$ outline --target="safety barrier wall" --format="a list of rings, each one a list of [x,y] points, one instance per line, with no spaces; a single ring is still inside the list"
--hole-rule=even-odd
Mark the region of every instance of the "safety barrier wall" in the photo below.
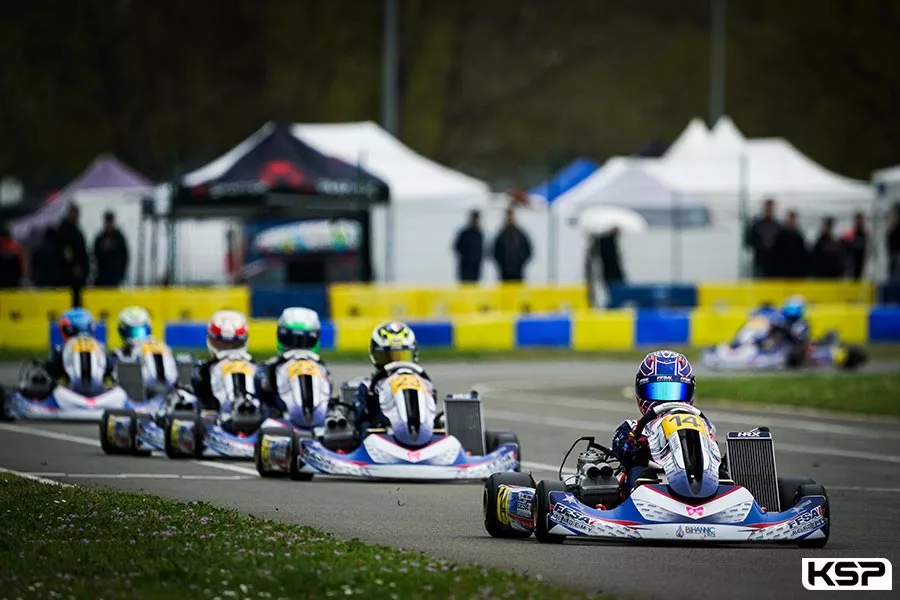
[[[653,346],[704,346],[728,341],[748,317],[745,310],[679,309],[613,309],[609,310],[525,316],[500,313],[459,317],[443,320],[408,319],[423,348],[434,347],[468,350],[506,350],[548,347],[582,350],[611,350]],[[900,307],[829,305],[810,308],[809,316],[814,335],[818,336],[835,329],[844,341],[851,343],[900,342]],[[0,348],[45,352],[50,343],[59,343],[58,327],[43,320],[25,320],[16,322],[4,322],[0,328]],[[363,351],[367,349],[372,329],[380,320],[364,316],[323,321],[322,348],[342,351]],[[203,349],[205,342],[205,322],[199,320],[165,321],[164,338],[174,348]],[[273,352],[275,348],[275,321],[271,319],[253,319],[250,324],[250,347],[253,352]],[[101,340],[117,345],[119,341],[115,331],[102,324],[98,333]]]

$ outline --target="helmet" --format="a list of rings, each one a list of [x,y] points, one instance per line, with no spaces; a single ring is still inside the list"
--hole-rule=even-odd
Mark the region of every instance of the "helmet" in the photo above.
[[[795,320],[803,318],[805,313],[805,307],[806,303],[804,297],[799,295],[795,295],[788,298],[782,308],[782,315],[788,319]]]
[[[319,317],[315,310],[297,307],[290,307],[283,311],[277,322],[277,346],[279,352],[296,349],[319,351],[321,327]]]
[[[404,323],[396,321],[381,323],[373,330],[370,342],[370,358],[375,367],[383,367],[389,363],[397,361],[418,362],[418,348],[415,335],[411,328]]]
[[[682,402],[693,405],[696,384],[692,366],[685,356],[680,353],[668,350],[660,350],[646,355],[639,368],[635,380],[635,394],[637,403],[641,413],[645,414],[658,404],[669,402]]]
[[[74,308],[64,312],[60,318],[59,325],[62,337],[64,343],[74,336],[84,334],[95,335],[96,331],[96,325],[93,317],[90,312],[82,308]]]
[[[248,343],[248,326],[246,317],[241,312],[230,310],[222,310],[214,313],[209,321],[207,329],[207,347],[211,357],[215,357],[223,351],[237,350],[246,351]]]
[[[117,326],[119,334],[123,342],[130,344],[137,340],[150,337],[152,333],[150,313],[144,308],[139,306],[132,306],[124,309],[119,313]]]

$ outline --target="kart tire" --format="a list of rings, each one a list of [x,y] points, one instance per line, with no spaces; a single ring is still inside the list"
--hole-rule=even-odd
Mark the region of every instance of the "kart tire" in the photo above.
[[[846,354],[846,358],[844,364],[840,367],[845,370],[853,370],[865,363],[867,359],[867,354],[864,348],[857,346],[848,346],[845,348]]]
[[[802,367],[806,357],[806,348],[802,346],[797,347],[793,347],[786,353],[785,363],[788,368],[795,369]]]
[[[304,431],[293,431],[291,437],[291,442],[289,446],[289,454],[290,462],[289,475],[291,480],[296,481],[310,481],[314,478],[312,473],[302,472],[299,458],[301,446],[301,439],[313,439],[312,435]]]
[[[500,489],[500,485],[509,485],[534,488],[535,482],[530,474],[516,473],[496,473],[491,475],[485,483],[483,495],[483,518],[486,531],[494,538],[514,538],[523,539],[531,536],[531,532],[523,532],[502,524],[498,518],[498,496]]]
[[[136,425],[135,414],[132,410],[118,409],[106,409],[102,415],[99,424],[99,433],[101,448],[106,455],[127,455],[132,454],[136,445]],[[108,437],[108,426],[110,417],[129,417],[129,448],[122,448],[111,443]]]
[[[6,390],[0,385],[0,422],[14,422],[15,419],[10,412],[8,407],[9,399]]]
[[[808,477],[778,477],[778,487],[780,506],[781,511],[787,510],[795,505],[799,499],[797,495],[801,487],[805,485],[815,484],[814,480]]]
[[[485,435],[485,454],[489,454],[503,444],[512,443],[516,444],[518,447],[517,455],[518,453],[519,465],[516,471],[521,471],[522,454],[521,449],[521,445],[516,434],[509,430],[486,430]]]
[[[262,457],[261,453],[263,440],[264,436],[277,437],[286,437],[291,435],[291,431],[286,428],[267,427],[260,430],[257,436],[254,446],[254,461],[257,471],[261,477],[268,478],[283,478],[290,474],[280,471],[274,471],[266,469],[262,461]]]
[[[796,495],[796,501],[798,502],[803,498],[810,496],[825,496],[824,511],[824,516],[826,520],[826,525],[824,529],[825,537],[810,540],[804,539],[797,542],[800,547],[805,548],[821,548],[825,547],[830,537],[831,519],[829,499],[825,487],[819,484],[811,483],[799,486]]]
[[[565,485],[561,481],[545,480],[541,480],[536,487],[534,505],[534,534],[539,543],[561,544],[567,539],[565,535],[552,534],[548,532],[547,521],[550,512],[549,493],[552,491],[566,491]]]
[[[164,422],[164,443],[166,455],[170,458],[175,459],[180,459],[191,458],[198,459],[202,458],[203,452],[202,442],[203,438],[204,424],[203,420],[190,412],[177,412],[168,417]],[[194,421],[193,433],[194,439],[192,454],[185,453],[178,450],[172,442],[171,435],[172,424],[174,420],[185,421]]]

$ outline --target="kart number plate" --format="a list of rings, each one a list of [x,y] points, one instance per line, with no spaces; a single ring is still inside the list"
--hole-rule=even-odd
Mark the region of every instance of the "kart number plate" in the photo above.
[[[667,416],[662,420],[661,425],[666,438],[679,431],[684,430],[694,430],[703,433],[704,431],[700,418],[694,415],[675,414]]]
[[[76,353],[92,353],[98,351],[98,344],[93,338],[76,338],[72,344],[72,351]]]
[[[143,344],[141,350],[143,355],[166,354],[166,349],[165,345],[158,341],[152,340],[154,341],[149,341]]]
[[[412,374],[402,373],[394,376],[391,380],[391,390],[393,395],[400,391],[409,390],[424,392],[426,391],[422,378]]]
[[[294,360],[288,367],[288,374],[290,378],[309,375],[307,376],[317,377],[319,374],[319,369],[317,364],[310,360]]]
[[[240,360],[231,360],[223,363],[221,367],[221,371],[223,375],[240,375],[253,376],[253,368],[251,364],[246,361]]]

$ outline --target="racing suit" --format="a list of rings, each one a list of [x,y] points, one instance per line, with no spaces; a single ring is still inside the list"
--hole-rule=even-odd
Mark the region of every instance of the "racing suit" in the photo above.
[[[641,477],[648,468],[651,457],[648,440],[645,435],[635,436],[634,430],[639,421],[635,419],[627,419],[616,429],[611,444],[612,453],[621,463],[625,470],[626,476],[626,492],[630,493],[637,479]],[[715,428],[709,421],[705,420],[708,429],[715,442]],[[656,479],[655,473],[651,470],[645,477]]]
[[[262,366],[263,367],[257,377],[257,386],[260,391],[260,400],[266,405],[278,411],[283,413],[287,411],[287,407],[282,399],[279,397],[277,387],[277,368],[289,360],[282,354],[266,361]],[[323,367],[332,390],[334,389],[330,370],[318,354],[310,351],[304,358],[314,361]]]
[[[247,360],[251,360],[250,355],[245,353],[238,354],[234,353],[215,358],[211,358],[195,363],[192,373],[191,380],[193,392],[197,399],[201,410],[221,411],[220,403],[213,393],[212,389],[211,374],[211,370],[215,365],[223,360],[233,360],[238,357]]]
[[[54,382],[67,378],[63,363],[63,351],[64,345],[53,345],[50,350],[49,355],[42,365]],[[108,352],[107,357],[106,368],[104,374],[104,381],[108,383],[114,381],[115,364],[114,357]]]
[[[809,324],[805,319],[799,318],[794,319],[782,317],[780,320],[773,321],[772,330],[772,334],[780,335],[792,346],[804,346],[810,342],[810,328]]]
[[[360,383],[354,397],[354,407],[357,417],[357,427],[361,427],[363,423],[378,424],[384,424],[386,420],[380,409],[379,393],[379,386],[390,374],[382,367],[378,367],[368,381]],[[430,383],[434,383],[422,368],[418,374]]]

